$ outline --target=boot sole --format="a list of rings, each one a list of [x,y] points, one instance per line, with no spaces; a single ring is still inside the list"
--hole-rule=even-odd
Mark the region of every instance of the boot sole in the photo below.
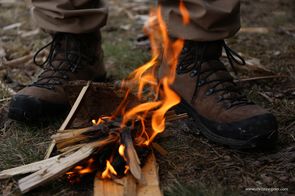
[[[176,106],[176,111],[186,112],[195,120],[197,128],[199,129],[201,133],[211,141],[212,141],[216,143],[224,145],[234,149],[252,149],[258,147],[266,148],[273,147],[273,145],[272,144],[276,142],[277,136],[277,131],[275,130],[270,131],[266,134],[253,137],[247,140],[240,140],[231,138],[223,137],[219,135],[216,134],[203,124],[200,118],[200,115],[194,110],[191,107],[186,101],[182,99],[180,104]]]
[[[68,110],[69,106],[65,104],[55,104],[44,101],[41,100],[34,97],[23,95],[18,95],[14,97],[13,97],[10,103],[8,114],[8,117],[11,119],[23,122],[28,122],[30,123],[37,122],[40,120],[45,120],[49,117],[54,115],[61,114]]]

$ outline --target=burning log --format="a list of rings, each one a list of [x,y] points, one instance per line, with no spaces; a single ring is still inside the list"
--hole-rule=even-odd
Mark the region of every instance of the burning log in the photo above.
[[[59,159],[55,162],[47,167],[43,168],[32,174],[26,177],[21,179],[18,181],[18,185],[22,193],[26,193],[34,188],[43,184],[62,175],[76,164],[85,159],[89,157],[93,152],[95,148],[92,146],[84,146],[77,151],[65,157]]]
[[[104,186],[107,181],[102,179],[104,165],[108,160],[112,159],[109,163],[117,172],[118,176],[122,176],[130,170],[131,174],[127,174],[128,180],[124,177],[124,186],[123,191],[134,192],[136,186],[137,192],[143,185],[136,185],[136,181],[143,183],[147,180],[145,172],[141,168],[143,161],[150,151],[148,146],[140,146],[143,142],[144,135],[139,136],[138,130],[141,130],[142,123],[139,119],[131,123],[122,128],[122,118],[111,119],[108,117],[102,117],[100,124],[95,123],[91,126],[80,128],[75,128],[65,129],[73,119],[73,112],[70,112],[72,118],[67,118],[67,123],[63,123],[63,125],[52,138],[58,150],[61,154],[48,159],[12,169],[7,170],[0,172],[0,179],[3,179],[22,174],[33,173],[19,180],[18,184],[21,191],[25,193],[35,188],[67,173],[70,176],[75,176],[75,172],[83,173],[89,168],[74,169],[80,167],[81,163],[86,161],[93,157],[100,157],[98,161],[102,165],[102,170],[98,172],[101,181]],[[187,118],[187,114],[177,114],[173,111],[166,112],[166,122]],[[152,145],[163,154],[166,153],[157,143]],[[152,116],[148,114],[145,120],[147,124],[151,124]],[[115,154],[113,152],[118,149],[122,144],[124,148],[122,155],[117,150]],[[106,176],[115,180],[118,178],[113,175],[106,172]],[[77,113],[81,107],[77,107],[77,104],[73,104]],[[97,84],[89,84],[90,89]],[[96,170],[89,169],[87,172],[95,172]],[[78,97],[81,101],[83,96]]]
[[[127,148],[122,152],[124,156],[125,157],[126,157],[129,168],[132,174],[137,180],[141,180],[141,175],[140,161],[136,151],[133,145],[133,141],[131,135],[130,129],[129,128],[125,128],[121,133],[122,144],[126,147],[123,148]]]

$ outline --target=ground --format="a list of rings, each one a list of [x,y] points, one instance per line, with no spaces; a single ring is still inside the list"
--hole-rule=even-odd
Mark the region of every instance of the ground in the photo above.
[[[158,142],[170,153],[166,156],[157,155],[162,190],[167,195],[266,195],[270,192],[247,192],[244,188],[288,188],[288,192],[272,192],[279,195],[295,194],[295,65],[295,23],[294,16],[295,2],[288,0],[259,0],[255,1],[247,0],[242,0],[241,14],[243,27],[264,27],[263,32],[252,32],[242,31],[228,41],[229,45],[244,56],[253,66],[238,67],[239,75],[242,80],[239,84],[246,88],[245,92],[249,98],[273,112],[279,121],[279,141],[276,147],[270,151],[238,151],[211,143],[199,133],[191,119],[169,125],[165,133],[158,138]],[[0,2],[0,80],[7,86],[16,91],[32,81],[40,70],[29,61],[20,65],[8,66],[4,65],[4,59],[11,60],[19,58],[36,51],[50,40],[49,36],[41,31],[35,34],[27,33],[37,28],[31,21],[30,12],[21,0]],[[103,28],[104,48],[110,78],[117,80],[125,77],[130,71],[148,60],[149,56],[146,49],[136,42],[137,37],[142,33],[142,24],[148,13],[148,4],[143,1],[110,0],[110,19],[107,26]],[[6,117],[10,94],[3,86],[0,90],[0,170],[6,169],[42,159],[50,142],[50,137],[60,125],[64,117],[60,117],[38,125],[28,125],[12,121]],[[71,186],[62,178],[53,183],[29,193],[29,195],[89,195],[92,189],[84,185]],[[0,182],[0,195],[20,195],[15,185],[17,178]],[[22,25],[10,28],[6,26],[20,22]],[[261,79],[260,76],[279,75],[268,79]]]

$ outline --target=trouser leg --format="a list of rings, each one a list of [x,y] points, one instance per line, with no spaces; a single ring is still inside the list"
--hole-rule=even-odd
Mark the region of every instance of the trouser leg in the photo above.
[[[100,28],[105,25],[107,18],[108,13],[106,8],[102,5],[101,1],[97,0],[32,0],[33,6],[34,4],[33,15],[34,19],[39,26],[47,31],[52,32],[78,33],[86,33],[94,31]]]
[[[212,41],[224,39],[232,36],[239,30],[240,26],[240,0],[183,0],[183,2],[190,15],[190,23],[186,25],[182,23],[182,16],[179,7],[180,0],[159,0],[164,18],[167,24],[169,34],[173,37],[182,38],[187,40],[204,41]]]

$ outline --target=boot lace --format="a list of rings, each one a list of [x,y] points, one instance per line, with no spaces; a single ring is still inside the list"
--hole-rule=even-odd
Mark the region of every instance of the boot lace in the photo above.
[[[82,61],[91,64],[93,63],[95,57],[91,58],[90,59],[88,54],[87,56],[81,52],[81,42],[74,37],[74,35],[63,33],[56,33],[53,38],[52,41],[41,48],[36,52],[33,59],[35,64],[40,67],[43,68],[43,72],[39,76],[37,80],[29,86],[35,86],[52,90],[55,86],[60,85],[65,81],[69,80],[69,73],[73,73],[80,69]],[[42,51],[49,47],[50,47],[49,53],[45,61],[41,63],[37,63],[37,58]]]
[[[191,101],[193,102],[197,97],[200,87],[207,84],[211,84],[212,85],[208,90],[205,95],[209,96],[219,92],[218,101],[216,102],[227,102],[227,109],[231,108],[238,105],[248,105],[253,103],[248,101],[246,97],[241,93],[239,88],[230,75],[224,78],[218,77],[214,79],[209,79],[211,75],[219,71],[223,71],[227,72],[226,66],[213,66],[205,68],[203,67],[203,63],[209,60],[205,58],[206,44],[195,46],[189,44],[189,46],[185,46],[180,56],[179,60],[179,64],[177,67],[177,74],[181,74],[190,73],[190,77],[197,77],[195,90]],[[223,47],[230,65],[235,74],[237,74],[234,64],[235,63],[242,65],[245,65],[245,60],[237,53],[228,47],[224,41],[222,41],[222,47]]]

